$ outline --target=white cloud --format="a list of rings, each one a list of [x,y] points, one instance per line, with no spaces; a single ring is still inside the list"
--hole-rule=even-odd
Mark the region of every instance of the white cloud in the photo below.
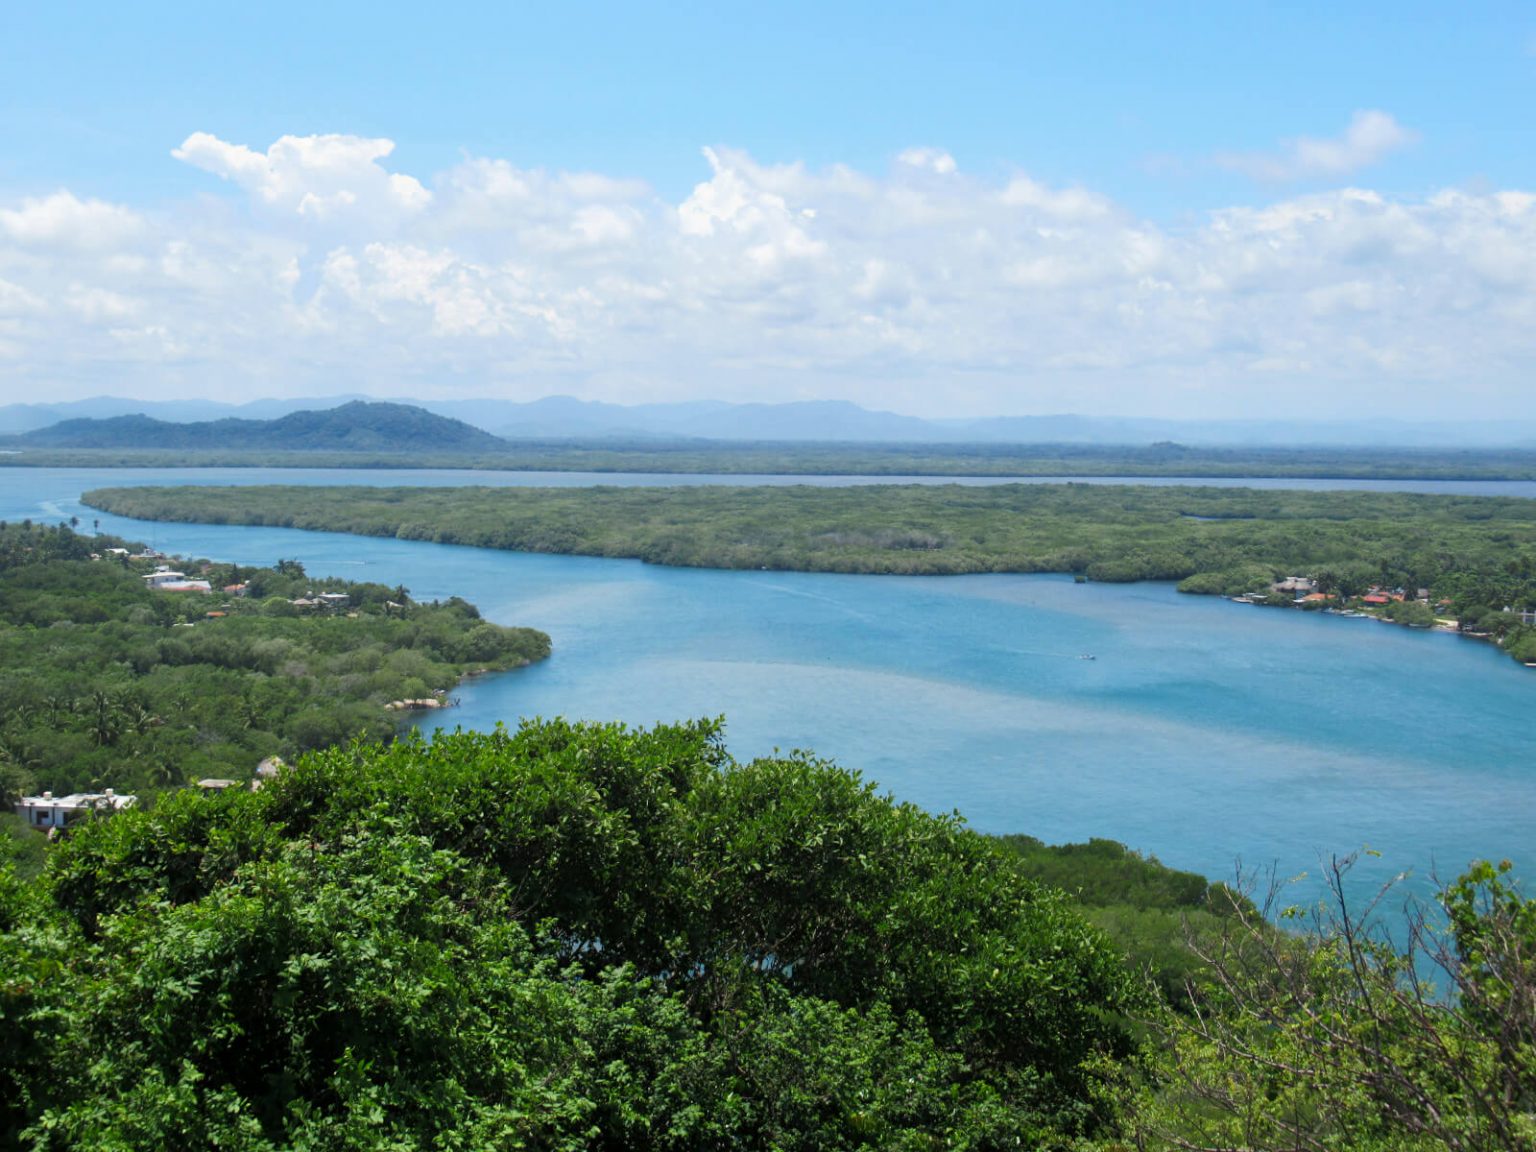
[[[424,179],[383,169],[389,142],[343,137],[286,138],[262,153],[196,134],[178,152],[248,192],[248,203],[201,197],[170,211],[142,213],[65,193],[0,206],[0,332],[9,380],[78,381],[78,393],[100,392],[103,375],[146,395],[222,382],[226,395],[368,389],[383,394],[542,394],[553,390],[624,398],[838,396],[916,411],[1164,410],[1346,413],[1386,403],[1427,416],[1496,393],[1527,409],[1536,305],[1536,194],[1450,190],[1416,201],[1352,187],[1228,208],[1174,229],[1137,217],[1092,188],[1054,186],[1019,172],[999,181],[934,168],[934,156],[873,176],[843,166],[765,165],[733,149],[707,149],[705,177],[680,201],[667,201],[644,183],[596,173],[559,173],[476,157]]]
[[[282,136],[263,153],[242,145],[228,143],[206,132],[193,133],[171,154],[176,158],[244,188],[262,205],[281,212],[291,212],[314,221],[324,221],[361,211],[371,215],[411,215],[425,209],[433,197],[414,177],[389,172],[378,163],[393,154],[394,141],[344,135]]]
[[[775,269],[787,262],[812,259],[826,252],[827,244],[812,237],[807,230],[816,217],[816,208],[803,204],[792,205],[780,189],[793,193],[802,182],[800,169],[764,169],[754,164],[744,154],[704,149],[704,154],[713,169],[712,179],[698,185],[677,211],[679,231],[687,238],[717,238],[716,253],[722,245],[747,245],[737,253],[757,269]]]
[[[436,181],[434,203],[420,225],[428,234],[484,255],[537,251],[575,254],[621,246],[632,241],[644,229],[643,207],[650,207],[651,191],[642,181],[615,179],[596,173],[559,173],[517,169],[506,161],[474,158],[455,167]]]
[[[17,208],[0,208],[0,234],[21,245],[40,248],[103,249],[130,240],[142,230],[143,220],[127,208],[95,199],[81,200],[68,190],[60,190],[46,197],[24,199]]]
[[[938,149],[923,147],[915,147],[902,151],[896,158],[900,164],[929,171],[941,175],[947,175],[955,173],[957,169],[956,161],[948,152]]]
[[[1418,138],[1417,134],[1399,124],[1390,114],[1375,110],[1356,111],[1342,135],[1334,138],[1297,137],[1285,140],[1275,152],[1223,153],[1215,158],[1218,165],[1240,172],[1259,181],[1274,183],[1343,177],[1379,163],[1389,155],[1413,144]]]
[[[1104,216],[1112,210],[1112,205],[1106,198],[1082,188],[1052,189],[1020,173],[1013,177],[999,195],[1000,202],[1011,207],[1034,209],[1047,216],[1070,220],[1081,220]]]

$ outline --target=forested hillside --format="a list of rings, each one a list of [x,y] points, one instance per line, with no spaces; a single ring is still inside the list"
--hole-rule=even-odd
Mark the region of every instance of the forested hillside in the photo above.
[[[260,759],[348,741],[356,736],[387,740],[400,721],[384,704],[449,692],[467,671],[516,667],[549,654],[548,637],[531,629],[503,627],[481,620],[473,606],[456,599],[443,604],[417,604],[402,588],[311,578],[292,560],[271,569],[199,564],[189,572],[211,583],[212,593],[154,591],[142,579],[155,562],[129,562],[115,537],[85,537],[64,526],[0,525],[0,801],[31,789],[151,791],[211,776],[248,780]],[[314,602],[324,593],[345,598],[334,606]],[[222,591],[240,583],[239,595]]]

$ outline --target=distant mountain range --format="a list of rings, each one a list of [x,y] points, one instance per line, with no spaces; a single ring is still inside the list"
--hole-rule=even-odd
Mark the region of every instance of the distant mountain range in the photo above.
[[[334,408],[294,412],[269,420],[235,418],[179,423],[138,414],[67,420],[14,437],[17,444],[37,448],[310,451],[497,453],[508,449],[506,442],[469,424],[407,405],[378,402],[351,401]]]
[[[1172,420],[1058,415],[930,420],[867,409],[845,401],[736,404],[716,401],[622,405],[557,396],[526,403],[494,399],[414,402],[410,405],[342,397],[255,401],[237,406],[204,400],[147,402],[108,397],[51,404],[17,404],[0,407],[0,434],[27,434],[20,442],[39,447],[289,448],[490,452],[507,450],[505,439],[798,441],[1143,445],[1168,440],[1196,446],[1364,446],[1441,448],[1536,447],[1536,421],[1415,422],[1371,417],[1348,421],[1266,420]],[[412,423],[429,415],[445,418],[446,424]],[[321,418],[325,412],[345,414],[335,421]],[[302,414],[308,418],[287,425],[281,421]],[[33,438],[46,428],[53,438]]]

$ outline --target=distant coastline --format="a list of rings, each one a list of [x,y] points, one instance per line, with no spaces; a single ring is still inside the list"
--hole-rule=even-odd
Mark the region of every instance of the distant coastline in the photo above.
[[[0,468],[214,468],[434,470],[816,476],[1047,478],[1172,478],[1240,480],[1254,479],[1511,482],[1536,481],[1536,450],[1434,451],[1383,449],[1188,449],[1160,456],[1153,446],[840,444],[792,442],[616,442],[527,441],[492,452],[363,449],[340,450],[11,447],[0,451]]]

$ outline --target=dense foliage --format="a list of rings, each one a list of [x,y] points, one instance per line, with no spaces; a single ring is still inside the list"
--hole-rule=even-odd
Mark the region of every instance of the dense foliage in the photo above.
[[[399,721],[383,704],[449,691],[467,671],[512,668],[547,655],[550,642],[541,632],[491,625],[461,599],[441,604],[414,604],[403,588],[309,578],[293,560],[267,570],[208,564],[201,574],[216,589],[244,582],[246,596],[151,591],[140,575],[154,566],[107,552],[123,541],[79,535],[66,526],[0,525],[0,799],[33,789],[145,791],[207,777],[249,779],[259,760],[345,741],[359,734],[386,740]],[[327,592],[345,594],[346,608],[297,607],[290,602]]]
[[[1112,949],[1057,893],[1026,878],[1013,854],[959,824],[880,797],[854,774],[805,756],[734,764],[709,723],[635,731],[557,723],[311,753],[259,793],[169,795],[155,808],[87,824],[53,851],[46,877],[28,885],[0,876],[0,1010],[11,1044],[0,1104],[13,1139],[35,1148],[839,1148],[1048,1148],[1119,1130],[1132,1053],[1122,1014],[1141,1002]]]
[[[1252,915],[1252,903],[1224,883],[1214,883],[1199,874],[1174,869],[1110,839],[1096,838],[1081,844],[1049,845],[1025,834],[1000,836],[1000,844],[1017,855],[1021,870],[1037,882],[1059,889],[1077,904],[1087,919],[1106,934],[1124,955],[1129,969],[1154,985],[1164,1003],[1181,1012],[1192,1008],[1191,988],[1207,967],[1191,941],[1217,936],[1228,930],[1228,919]]]
[[[119,514],[144,518],[318,529],[518,550],[629,557],[670,565],[908,574],[983,572],[1065,572],[1100,581],[1179,580],[1188,592],[1240,593],[1287,574],[1313,574],[1342,595],[1357,595],[1375,581],[1444,596],[1465,627],[1492,634],[1518,659],[1536,659],[1536,633],[1504,609],[1536,608],[1536,501],[1508,498],[1174,487],[1063,485],[952,486],[600,488],[596,489],[216,487],[104,489],[85,494],[87,503]]]

